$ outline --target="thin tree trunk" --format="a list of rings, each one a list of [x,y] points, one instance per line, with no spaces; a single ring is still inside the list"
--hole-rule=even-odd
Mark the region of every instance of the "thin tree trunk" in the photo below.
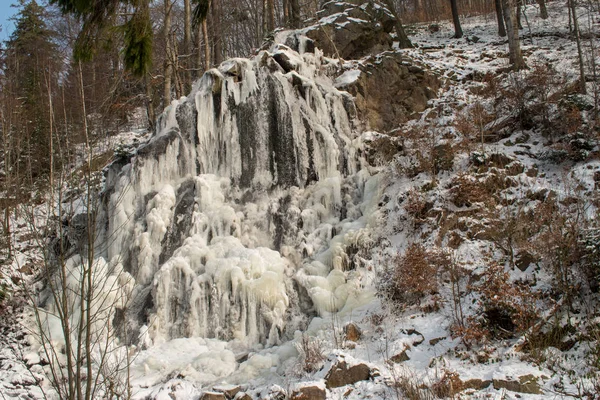
[[[266,0],[267,2],[267,10],[266,8],[267,16],[267,32],[273,32],[275,28],[275,16],[274,5],[273,0]]]
[[[301,27],[300,11],[299,0],[288,0],[290,4],[291,18],[291,27],[297,29]]]
[[[221,29],[221,5],[220,0],[212,0],[211,4],[212,28],[213,34],[212,38],[213,44],[213,56],[215,65],[220,65],[223,60],[222,41],[223,41]]]
[[[454,38],[460,39],[463,36],[463,32],[461,27],[460,22],[457,4],[457,0],[450,0],[454,27],[455,29],[455,33]]]
[[[185,93],[188,93],[191,88],[192,78],[191,74],[192,58],[192,26],[191,19],[192,17],[191,0],[184,0],[184,50],[183,48],[184,56],[184,60],[183,64],[185,71],[183,75],[184,76],[183,83]]]
[[[290,27],[291,22],[290,17],[289,3],[288,0],[282,0],[283,18],[283,25],[286,27]]]
[[[169,105],[171,101],[172,82],[173,72],[172,58],[171,37],[170,33],[171,29],[171,4],[170,0],[164,0],[164,11],[163,34],[165,41],[165,50],[164,73],[164,85],[163,98],[165,107]]]
[[[211,68],[211,48],[209,40],[208,27],[207,21],[205,18],[202,22],[202,31],[204,39],[204,49],[205,61],[204,68],[205,66],[205,71]]]
[[[522,6],[522,2],[521,0],[517,0],[516,5],[516,12],[518,29],[520,30],[523,29],[522,22],[521,24]]]
[[[204,65],[202,59],[203,51],[201,50],[203,45],[202,40],[204,37],[203,33],[205,22],[205,20],[198,25],[196,32],[196,42],[195,65],[195,73],[194,75],[195,79],[199,79],[202,73]]]
[[[515,0],[502,0],[502,5],[504,20],[506,26],[509,49],[509,60],[514,70],[519,70],[527,67],[523,58],[520,46],[519,35],[516,18],[516,13]]]
[[[569,0],[569,5],[571,10],[571,14],[573,18],[573,27],[575,34],[578,53],[578,57],[580,74],[579,90],[581,94],[586,94],[586,80],[584,66],[584,62],[582,50],[580,34],[578,20],[576,11],[576,7],[575,0]]]
[[[155,127],[156,116],[154,103],[153,98],[152,83],[151,85],[150,73],[146,73],[144,76],[144,81],[146,93],[146,102],[149,131],[153,131]]]
[[[537,0],[540,10],[540,16],[542,19],[546,19],[549,17],[546,5],[546,1],[544,0]]]
[[[507,35],[503,18],[502,4],[501,0],[495,0],[495,7],[497,19],[498,27],[498,34],[500,37],[504,37]]]
[[[412,48],[413,46],[404,29],[400,17],[396,11],[395,7],[392,0],[385,0],[385,5],[393,15],[395,18],[395,29],[398,37],[399,43],[399,48]]]

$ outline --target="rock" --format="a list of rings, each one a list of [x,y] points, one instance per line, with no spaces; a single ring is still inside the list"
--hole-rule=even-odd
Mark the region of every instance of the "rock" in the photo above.
[[[370,377],[370,368],[365,364],[357,364],[349,367],[345,361],[340,361],[330,369],[325,378],[326,386],[329,389],[353,384],[360,381],[368,380]]]
[[[273,55],[273,59],[282,67],[286,74],[287,73],[296,69],[296,65],[292,61],[287,53],[279,51],[274,54]]]
[[[248,394],[244,392],[238,392],[234,398],[234,400],[253,400],[251,396]]]
[[[212,392],[206,391],[208,392],[204,392],[200,398],[200,400],[227,400],[225,394],[218,392]]]
[[[515,260],[515,264],[520,270],[524,272],[529,266],[530,265],[539,261],[539,259],[526,250],[521,250],[517,255]]]
[[[428,29],[430,33],[435,33],[440,31],[440,27],[439,24],[433,23],[428,26]]]
[[[440,337],[438,338],[434,338],[430,340],[429,339],[429,344],[433,346],[440,342],[441,341],[447,338],[445,337]]]
[[[486,388],[493,383],[489,380],[474,379],[470,379],[463,382],[462,381],[462,386],[461,390],[470,389],[481,390]]]
[[[349,323],[344,326],[344,332],[346,341],[347,340],[355,342],[359,341],[361,339],[362,333],[360,329],[356,324],[352,323]]]
[[[315,385],[305,386],[297,389],[292,392],[291,396],[291,400],[325,400],[327,396],[326,395],[326,389],[322,387]]]
[[[286,400],[288,396],[287,395],[287,391],[280,386],[278,385],[274,385],[269,389],[269,393],[267,397],[268,400]]]
[[[324,51],[325,55],[333,57],[340,57],[344,59],[358,59],[370,54],[376,54],[390,49],[393,42],[390,33],[394,29],[395,18],[383,5],[376,1],[365,2],[358,0],[351,0],[344,2],[326,2],[317,14],[320,19],[319,24],[307,30],[306,36],[314,41],[316,46]]]
[[[420,66],[415,65],[410,59],[400,53],[386,53],[367,59],[361,68],[361,73],[355,81],[343,88],[354,96],[359,119],[366,122],[367,128],[381,132],[389,131],[410,119],[415,118],[428,107],[427,102],[435,97],[440,85],[438,78]]]
[[[390,358],[390,362],[391,361],[398,364],[399,363],[410,360],[409,356],[407,355],[407,351],[405,350],[395,355]]]
[[[241,391],[241,387],[240,386],[232,385],[226,385],[222,386],[217,386],[212,389],[216,392],[224,393],[227,398],[227,399],[231,399],[235,398],[237,394]]]
[[[530,394],[542,394],[541,389],[536,377],[530,374],[519,377],[518,380],[513,380],[493,379],[493,385],[495,389],[504,389],[515,392]]]

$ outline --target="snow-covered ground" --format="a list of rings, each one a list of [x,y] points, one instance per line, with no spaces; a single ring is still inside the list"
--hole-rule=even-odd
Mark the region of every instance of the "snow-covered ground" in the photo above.
[[[595,377],[587,362],[591,341],[579,340],[566,352],[550,346],[536,359],[522,351],[523,337],[500,338],[468,350],[459,337],[452,337],[453,312],[450,282],[442,278],[438,294],[426,297],[419,306],[401,307],[376,295],[385,269],[414,242],[448,251],[465,269],[479,275],[494,261],[504,264],[510,282],[525,281],[540,292],[551,287],[550,273],[534,264],[522,270],[509,267],[505,256],[489,238],[457,232],[461,243],[452,246],[444,227],[453,214],[467,226],[486,223],[499,224],[508,219],[487,218],[479,204],[460,206],[453,203],[456,178],[485,179],[490,169],[478,171],[473,166],[474,159],[499,154],[519,167],[508,173],[509,165],[494,166],[514,183],[496,193],[496,211],[517,212],[509,204],[520,204],[524,210],[539,207],[547,198],[526,200],[528,196],[553,191],[561,202],[575,196],[584,200],[586,217],[594,218],[595,174],[600,168],[597,156],[574,162],[560,158],[557,162],[543,158],[550,139],[536,130],[518,131],[496,142],[461,147],[465,133],[460,131],[456,121],[479,104],[490,113],[498,111],[510,115],[510,105],[495,105],[497,93],[484,93],[489,84],[484,75],[505,77],[494,89],[498,91],[525,82],[529,72],[508,75],[507,42],[497,37],[494,15],[463,18],[464,39],[451,39],[454,30],[449,22],[441,22],[439,31],[430,33],[427,25],[411,27],[415,49],[398,50],[437,73],[442,81],[442,90],[419,119],[397,128],[396,136],[417,132],[417,138],[404,141],[408,152],[398,154],[391,164],[370,168],[371,177],[362,176],[363,194],[354,206],[370,215],[346,231],[360,247],[361,264],[356,270],[323,275],[315,265],[309,282],[331,297],[303,331],[297,330],[287,342],[249,347],[235,341],[199,338],[172,338],[167,334],[143,335],[131,368],[134,399],[195,399],[208,390],[218,391],[237,386],[254,398],[276,398],[281,391],[289,394],[301,386],[324,387],[331,367],[343,360],[349,365],[365,364],[371,371],[369,379],[327,391],[327,398],[370,399],[404,398],[411,387],[421,388],[421,395],[431,399],[432,393],[428,388],[462,384],[465,390],[451,396],[465,398],[527,399],[577,397],[593,387]],[[568,82],[575,82],[578,72],[576,43],[569,38],[567,12],[562,2],[549,2],[549,20],[539,19],[536,6],[527,5],[528,22],[522,32],[522,47],[529,67],[549,65]],[[26,328],[5,327],[7,333],[0,343],[0,394],[5,398],[42,397],[34,382],[44,375],[36,349],[26,347]],[[452,170],[439,172],[434,181],[427,169],[411,177],[404,172],[425,144],[419,139],[430,136],[435,145],[448,143],[456,148]],[[220,260],[238,258],[236,268],[254,270],[241,261],[246,258],[269,263],[270,273],[283,275],[286,268],[278,254],[273,260],[266,249],[250,249],[230,241],[205,253],[204,257]],[[42,262],[33,242],[26,242],[27,224],[23,219],[13,222],[17,257],[2,277],[11,287],[24,265]],[[589,293],[588,304],[576,303],[579,313],[570,316],[572,325],[585,329],[594,317],[598,323],[597,295]],[[211,187],[210,177],[203,175],[204,196],[213,196],[208,213],[222,213],[225,199],[233,194],[220,192],[228,186],[220,181]],[[340,89],[353,83],[360,74],[358,66],[367,60],[347,61],[331,83]],[[406,209],[410,191],[419,193],[432,211],[417,221]],[[306,339],[324,355],[313,372],[305,372]],[[463,300],[465,316],[476,313],[477,295],[466,293]],[[157,194],[155,211],[175,197],[172,189]],[[349,322],[361,329],[360,337],[349,340],[343,330]],[[329,183],[306,190],[305,199],[330,189]],[[192,247],[178,254],[189,262],[201,253]],[[315,234],[309,238],[316,249],[328,241]],[[279,292],[271,296],[284,303],[286,288],[275,285]],[[597,14],[589,15],[591,29],[598,33]],[[22,311],[6,309],[12,322]],[[344,297],[340,304],[334,307],[333,293]],[[125,140],[138,140],[136,134],[124,134]],[[144,327],[145,331],[163,329],[171,327]],[[589,17],[580,9],[582,23]],[[338,292],[340,278],[346,286]],[[156,220],[170,218],[163,212]],[[584,101],[594,104],[591,94]],[[151,228],[145,238],[152,241]],[[588,93],[595,91],[590,81]]]

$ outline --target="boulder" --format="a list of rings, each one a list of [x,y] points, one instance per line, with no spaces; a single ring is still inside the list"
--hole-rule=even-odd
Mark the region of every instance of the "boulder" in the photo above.
[[[344,326],[344,331],[345,339],[351,341],[356,342],[360,340],[362,335],[362,333],[360,329],[356,324],[352,323],[349,323]]]
[[[291,395],[291,400],[325,400],[327,396],[326,389],[317,385],[306,385],[308,386],[301,387],[293,391]]]
[[[271,400],[285,400],[288,398],[286,390],[281,387],[281,386],[277,385],[273,385],[269,390],[268,397],[267,395],[266,399]]]
[[[411,119],[417,118],[428,106],[428,101],[435,97],[440,85],[438,78],[433,74],[422,68],[416,66],[414,62],[403,54],[388,52],[368,59],[360,68],[361,72],[357,79],[340,88],[347,91],[355,97],[355,102],[359,118],[365,122],[367,129],[383,132],[389,131]]]
[[[219,392],[215,392],[207,391],[208,392],[204,392],[200,398],[200,400],[227,400],[225,394]]]
[[[405,350],[391,357],[390,360],[394,363],[402,363],[402,362],[410,360],[410,358],[407,354],[407,351]]]
[[[524,272],[530,265],[538,262],[539,258],[535,256],[526,250],[521,250],[517,255],[515,260],[515,264],[520,270]]]
[[[329,389],[353,384],[357,382],[370,379],[371,373],[370,369],[367,365],[362,363],[350,366],[344,361],[339,361],[330,369],[325,378],[326,386]]]
[[[315,26],[308,28],[306,36],[315,42],[316,47],[320,48],[328,56],[346,59],[357,59],[370,54],[375,54],[391,49],[392,41],[390,34],[394,27],[395,18],[382,4],[377,1],[366,2],[355,0],[344,2],[326,2],[317,14],[320,19]]]
[[[499,389],[505,389],[510,391],[515,392],[530,394],[542,394],[541,389],[536,377],[530,374],[519,377],[518,380],[493,379],[493,387],[498,390]]]
[[[241,387],[236,385],[225,385],[221,386],[217,386],[213,387],[213,391],[223,393],[227,398],[228,399],[234,399],[239,392],[241,392]]]

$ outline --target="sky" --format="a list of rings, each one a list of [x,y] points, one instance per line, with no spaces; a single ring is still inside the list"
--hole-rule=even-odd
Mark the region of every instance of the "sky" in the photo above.
[[[3,41],[9,38],[10,33],[14,27],[14,23],[8,19],[17,13],[17,9],[11,6],[11,4],[15,3],[15,0],[0,0],[0,25],[2,26],[2,30],[0,33],[0,41]]]

